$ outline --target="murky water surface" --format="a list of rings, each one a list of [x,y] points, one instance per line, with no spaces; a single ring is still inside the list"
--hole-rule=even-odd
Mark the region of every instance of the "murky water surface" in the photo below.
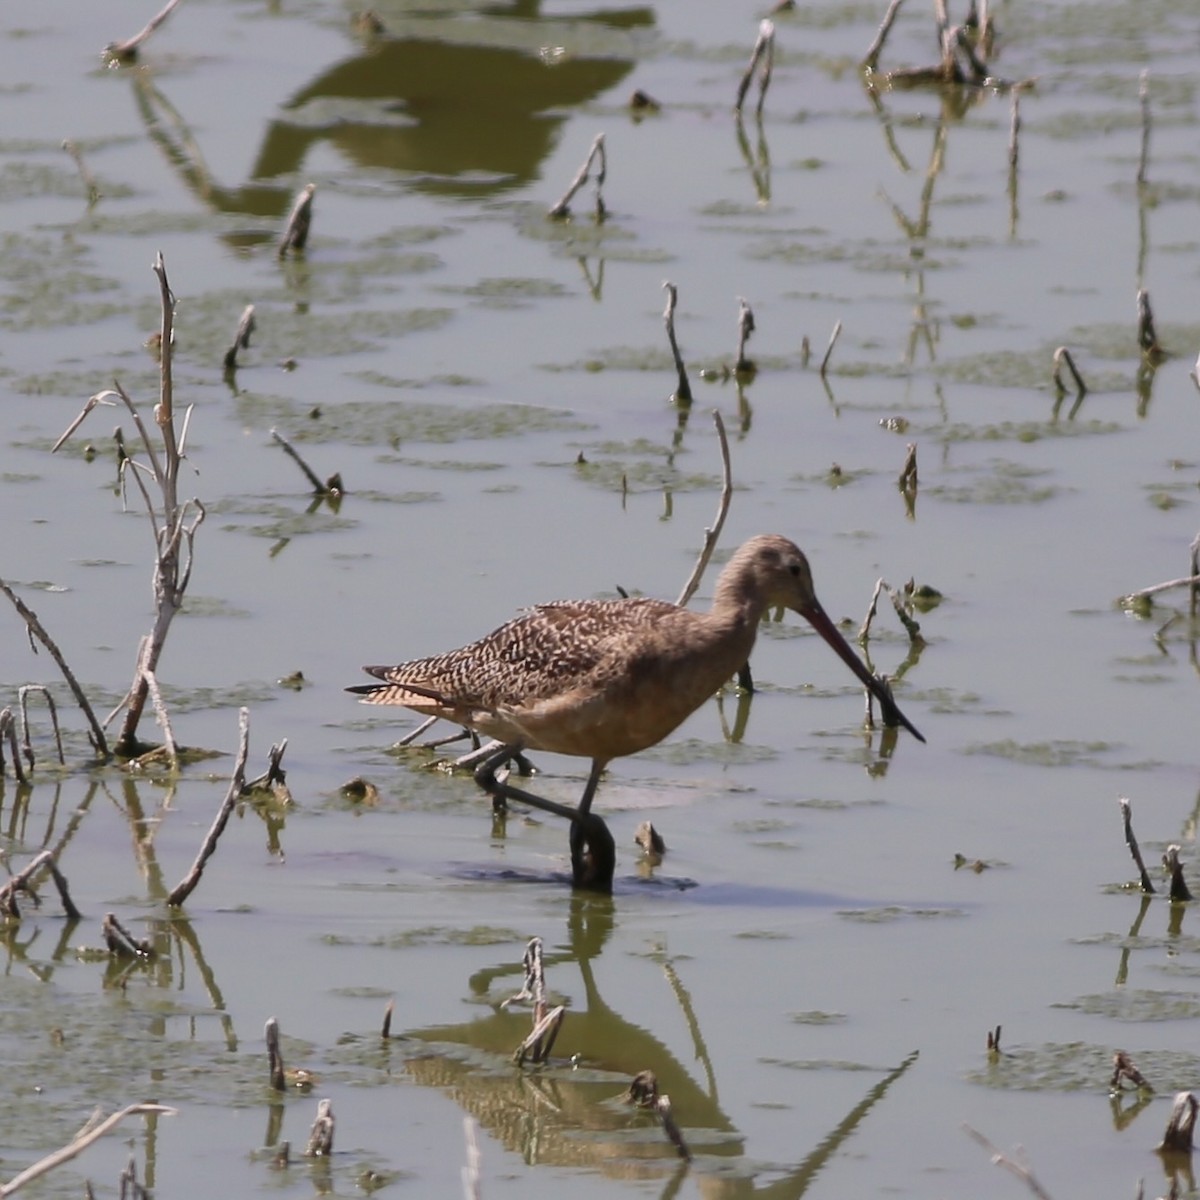
[[[106,68],[99,52],[152,15],[141,3],[22,5],[0,17],[0,329],[2,576],[39,615],[101,714],[119,701],[152,616],[150,528],[134,490],[122,506],[112,434],[129,414],[100,408],[57,455],[49,451],[89,396],[119,379],[148,417],[157,397],[155,253],[162,251],[178,302],[176,396],[193,407],[182,487],[205,504],[191,589],[157,673],[180,741],[221,752],[170,780],[88,768],[86,729],[49,655],[33,656],[11,605],[0,650],[4,705],[28,682],[49,683],[64,713],[69,769],[54,769],[49,726],[36,699],[34,786],[1,785],[0,842],[13,869],[52,846],[85,919],[66,924],[51,887],[6,932],[0,990],[0,1182],[70,1139],[92,1110],[157,1099],[179,1115],[132,1122],[32,1188],[36,1195],[112,1194],[130,1153],[159,1195],[457,1194],[467,1154],[462,1117],[478,1120],[482,1196],[1012,1195],[1019,1185],[960,1131],[966,1121],[1006,1149],[1018,1146],[1052,1195],[1165,1190],[1159,1142],[1173,1091],[1195,1085],[1200,958],[1189,909],[1136,896],[1116,799],[1127,794],[1148,863],[1176,840],[1191,860],[1197,807],[1197,625],[1178,590],[1134,614],[1117,597],[1188,573],[1200,465],[1195,388],[1200,14],[1190,1],[997,4],[996,75],[1021,82],[1019,156],[1011,165],[1012,91],[868,90],[858,70],[885,5],[804,2],[778,15],[775,66],[761,121],[730,114],[761,13],[744,4],[377,5],[383,34],[360,33],[345,4],[185,0],[129,67]],[[857,687],[796,617],[768,623],[752,660],[760,691],[708,703],[664,745],[611,767],[597,801],[619,843],[613,899],[571,895],[563,824],[515,813],[500,827],[471,779],[430,770],[431,753],[390,749],[416,722],[345,696],[363,663],[397,661],[461,645],[539,598],[679,593],[715,513],[722,475],[712,409],[728,426],[735,491],[720,554],[755,532],[782,531],[807,549],[825,607],[858,625],[878,577],[939,589],[916,654],[885,600],[868,651],[929,743],[862,731]],[[250,709],[252,776],[281,739],[294,805],[240,807],[181,919],[164,906],[227,791],[241,705]],[[549,991],[568,1013],[548,1068],[513,1066],[529,1011],[499,1004],[520,988],[524,945],[544,938]],[[655,1120],[619,1101],[634,1073],[653,1069],[695,1156],[685,1170]],[[926,66],[935,54],[933,14],[907,0],[879,65]],[[545,218],[602,131],[609,156],[601,225],[586,186],[565,223]],[[308,254],[280,262],[274,246],[295,193],[318,185]],[[661,318],[664,278],[679,285],[678,332],[697,399],[681,409]],[[152,965],[131,967],[96,953],[109,911],[160,951]],[[287,1063],[320,1076],[310,1092],[271,1092],[261,1031],[274,1015]],[[349,492],[338,504],[316,502],[271,429]],[[587,766],[540,755],[537,788],[573,803]],[[299,1156],[322,1096],[337,1114],[334,1156],[316,1164]],[[756,377],[732,380],[739,295],[754,306]],[[1145,368],[1134,325],[1137,288],[1147,288],[1166,360]],[[1111,1055],[1127,1049],[1156,1091],[1110,1098]],[[1080,402],[1050,382],[1056,347],[1068,345],[1091,390]],[[259,325],[233,376],[220,364],[247,303]],[[661,866],[641,861],[632,832],[649,816],[669,843]],[[920,487],[911,512],[896,485],[908,442],[917,445]],[[1152,120],[1147,175],[1139,187],[1142,71]],[[379,789],[369,804],[339,792],[355,776]],[[99,198],[61,146],[75,142]],[[663,107],[631,115],[635,87]],[[825,379],[815,369],[841,321]]]

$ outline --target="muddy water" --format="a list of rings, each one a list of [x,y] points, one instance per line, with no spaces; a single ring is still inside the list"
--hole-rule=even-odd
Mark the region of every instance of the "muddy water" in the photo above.
[[[1050,1193],[1165,1184],[1155,1155],[1172,1093],[1196,1081],[1197,953],[1189,910],[1133,895],[1116,798],[1128,794],[1149,864],[1174,840],[1191,859],[1197,803],[1195,626],[1178,591],[1133,614],[1116,597],[1186,573],[1196,525],[1196,391],[1197,15],[1187,2],[998,5],[997,75],[1024,81],[1017,169],[1010,168],[1011,93],[866,92],[856,68],[882,14],[873,5],[809,4],[779,15],[775,68],[761,123],[728,111],[761,15],[747,6],[377,7],[386,35],[358,35],[344,6],[187,2],[126,69],[104,68],[98,50],[150,16],[139,5],[62,4],[2,18],[5,129],[0,144],[3,576],[50,628],[99,711],[118,703],[151,616],[149,528],[136,494],[120,499],[111,431],[128,416],[101,408],[56,456],[48,451],[88,397],[118,378],[148,412],[155,399],[156,251],[178,297],[177,395],[193,405],[184,487],[206,505],[191,590],[158,672],[180,741],[222,752],[169,780],[86,769],[86,732],[51,661],[30,654],[15,612],[0,646],[5,704],[25,682],[48,682],[63,709],[70,769],[54,771],[46,721],[35,720],[39,764],[27,793],[4,771],[0,827],[10,865],[55,846],[85,920],[67,925],[51,892],[6,933],[0,991],[0,1060],[6,1085],[0,1180],[67,1141],[94,1108],[159,1099],[179,1115],[127,1125],[140,1177],[173,1196],[390,1189],[442,1196],[460,1188],[466,1114],[480,1123],[481,1194],[1010,1194],[1015,1186],[959,1128],[966,1120],[1004,1149],[1019,1144]],[[432,755],[390,749],[414,721],[352,704],[360,665],[436,652],[482,634],[527,602],[563,595],[678,594],[717,506],[721,472],[712,408],[729,429],[735,492],[721,546],[773,529],[805,546],[826,608],[858,625],[878,577],[938,588],[917,654],[885,602],[868,649],[929,744],[862,731],[860,699],[845,670],[794,617],[766,625],[752,664],[761,690],[708,704],[660,748],[612,766],[598,799],[619,843],[614,898],[572,897],[562,825],[516,813],[497,827],[473,782],[429,769]],[[293,806],[239,809],[185,914],[172,922],[162,899],[183,874],[226,791],[241,705],[251,710],[251,775],[283,737]],[[514,994],[528,938],[544,938],[549,989],[569,1010],[549,1069],[518,1071],[508,1057],[529,1023]],[[130,1145],[113,1135],[36,1186],[42,1195],[115,1187]],[[654,1121],[618,1101],[640,1069],[655,1070],[696,1157],[685,1174]],[[600,131],[609,151],[601,226],[585,187],[569,223],[545,220]],[[908,0],[880,65],[924,65],[933,56],[932,16]],[[318,1073],[314,1091],[276,1097],[267,1086],[262,1024],[280,1020],[287,1062]],[[273,248],[293,195],[318,184],[309,253],[281,264]],[[158,947],[154,964],[131,968],[95,955],[107,911]],[[271,1167],[281,1141],[302,1150],[321,1096],[339,1118],[330,1161]],[[679,286],[678,330],[697,399],[681,410],[660,317],[666,278]],[[314,504],[271,428],[349,491],[339,505]],[[1167,360],[1145,372],[1134,330],[1136,289],[1147,287]],[[753,380],[731,379],[739,295],[754,306]],[[1130,1050],[1155,1094],[1109,1098],[1112,1052]],[[570,802],[586,765],[544,755],[537,787]],[[1050,383],[1055,347],[1069,345],[1091,390],[1080,403]],[[220,361],[248,302],[259,328],[232,378]],[[661,866],[641,862],[632,831],[650,816],[669,843]],[[919,490],[911,513],[895,485],[910,441],[918,447]],[[1153,121],[1146,183],[1138,187],[1143,69]],[[74,140],[100,194],[93,204],[62,139]],[[368,805],[338,791],[356,776],[379,789]],[[664,105],[640,118],[626,108],[635,87]],[[836,321],[843,325],[824,381],[816,370]],[[984,1035],[999,1023],[1004,1054],[989,1061]]]

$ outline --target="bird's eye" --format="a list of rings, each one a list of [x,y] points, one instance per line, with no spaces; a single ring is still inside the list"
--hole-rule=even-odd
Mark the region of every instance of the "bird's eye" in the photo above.
[[[792,576],[798,578],[801,573],[801,569],[799,563],[794,562],[789,565],[789,571]]]

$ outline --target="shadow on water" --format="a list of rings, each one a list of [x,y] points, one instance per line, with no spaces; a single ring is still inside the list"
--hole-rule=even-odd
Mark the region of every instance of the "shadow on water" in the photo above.
[[[802,1161],[763,1184],[746,1156],[745,1138],[721,1105],[716,1072],[686,986],[668,956],[660,962],[687,1025],[703,1078],[696,1078],[654,1033],[620,1014],[604,1000],[594,965],[613,931],[616,910],[613,898],[577,895],[571,897],[565,945],[545,951],[545,966],[577,966],[583,997],[573,1000],[557,1044],[558,1058],[540,1069],[517,1069],[511,1061],[512,1051],[528,1033],[529,1014],[512,1012],[491,996],[494,983],[511,977],[516,984],[524,971],[521,963],[507,963],[476,972],[470,979],[471,994],[494,1007],[489,1016],[463,1023],[415,1029],[393,1044],[404,1056],[407,1069],[414,1081],[446,1092],[510,1150],[532,1164],[585,1166],[619,1179],[663,1176],[676,1154],[650,1114],[630,1108],[624,1096],[631,1077],[651,1069],[694,1155],[703,1195],[726,1197],[799,1197],[895,1081],[917,1060],[915,1052],[876,1082]],[[673,1195],[689,1167],[682,1161],[668,1177],[663,1195]]]
[[[490,8],[483,23],[446,25],[447,37],[378,34],[347,58],[323,69],[286,101],[267,124],[248,181],[233,187],[213,180],[188,123],[145,69],[131,69],[136,101],[148,132],[191,191],[217,211],[276,218],[288,209],[298,176],[315,147],[330,145],[354,167],[406,172],[411,187],[427,193],[463,198],[489,196],[519,188],[534,178],[571,109],[593,100],[622,80],[634,63],[614,53],[582,51],[551,61],[529,48],[526,23],[538,19],[537,2]],[[625,30],[653,26],[655,13],[647,6],[574,16],[571,21]],[[502,44],[515,26],[520,33],[517,46]],[[478,41],[462,40],[464,28]]]

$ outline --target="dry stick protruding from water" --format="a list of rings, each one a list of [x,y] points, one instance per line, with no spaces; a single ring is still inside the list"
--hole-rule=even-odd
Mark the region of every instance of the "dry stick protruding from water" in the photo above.
[[[839,318],[835,324],[824,356],[820,365],[819,372],[822,379],[825,378],[834,347],[842,331],[842,322]]]
[[[121,923],[114,913],[105,914],[102,924],[102,933],[106,946],[110,953],[125,959],[150,959],[156,956],[154,950],[148,939],[138,939]]]
[[[677,287],[672,281],[664,281],[662,286],[667,293],[667,300],[663,315],[668,340],[677,374],[677,385],[672,400],[677,403],[686,405],[692,402],[693,396],[682,356],[679,349],[675,331],[674,318],[677,301]]]
[[[626,1101],[640,1108],[654,1111],[659,1118],[669,1139],[676,1148],[681,1158],[690,1161],[692,1157],[691,1152],[674,1118],[669,1096],[659,1092],[657,1078],[653,1071],[647,1069],[639,1072],[631,1082],[625,1096]]]
[[[907,443],[905,461],[897,482],[901,491],[916,493],[918,486],[917,443]]]
[[[1121,1090],[1124,1080],[1128,1079],[1133,1086],[1139,1089],[1152,1090],[1150,1085],[1142,1075],[1128,1054],[1122,1050],[1118,1050],[1113,1057],[1113,1074],[1109,1083],[1110,1090]]]
[[[886,590],[899,619],[909,636],[910,643],[915,646],[925,645],[919,624],[905,609],[899,592],[881,578],[877,580],[867,614],[856,636],[856,640],[865,647],[870,635],[870,628],[876,613],[878,599],[881,593]]]
[[[1086,385],[1074,362],[1073,357],[1067,346],[1060,346],[1055,350],[1053,359],[1054,365],[1052,377],[1056,388],[1060,393],[1065,393],[1067,388],[1062,379],[1061,368],[1065,365],[1071,376],[1076,393],[1080,397],[1084,396],[1087,391]]]
[[[15,721],[11,708],[5,707],[0,713],[0,778],[3,774],[5,761],[4,757],[3,744],[6,736],[10,745],[14,776],[20,785],[27,786],[28,780],[22,764],[21,755],[16,738]]]
[[[237,357],[240,350],[249,347],[251,337],[256,327],[255,308],[254,304],[248,304],[243,310],[231,345],[224,356],[223,363],[225,370],[230,373],[237,368]]]
[[[141,31],[125,41],[109,43],[104,49],[102,56],[112,65],[130,63],[136,59],[141,46],[166,19],[181,0],[169,0],[164,8],[153,17]]]
[[[890,0],[889,6],[872,42],[860,65],[864,71],[873,72],[876,68],[885,42],[902,4],[904,0]]]
[[[635,832],[634,841],[643,851],[648,856],[660,858],[666,853],[666,845],[662,836],[650,820],[646,820],[639,824]]]
[[[1177,844],[1170,844],[1164,853],[1162,859],[1163,865],[1170,875],[1169,897],[1173,901],[1180,902],[1191,901],[1193,897],[1185,881],[1182,863],[1180,856],[1181,847]]]
[[[37,898],[28,881],[43,868],[49,871],[56,885],[65,914],[72,921],[80,919],[82,915],[74,904],[70,896],[67,881],[57,864],[53,851],[45,850],[37,855],[18,873],[10,877],[0,889],[0,919],[20,920],[20,913],[16,903],[17,893],[23,893]]]
[[[1197,1116],[1198,1103],[1192,1092],[1180,1092],[1175,1097],[1171,1115],[1167,1124],[1162,1141],[1157,1148],[1160,1152],[1191,1154],[1193,1147],[1193,1134]]]
[[[18,1191],[21,1187],[74,1158],[126,1118],[133,1115],[177,1115],[177,1110],[167,1106],[151,1103],[139,1103],[127,1107],[97,1123],[98,1111],[69,1144],[31,1165],[6,1184],[0,1184],[0,1200],[4,1200]]]
[[[1151,130],[1151,113],[1148,89],[1148,69],[1142,69],[1139,80],[1139,101],[1141,113],[1142,133],[1139,162],[1136,180],[1139,187],[1144,186],[1147,180]]]
[[[132,757],[143,749],[136,732],[151,691],[151,682],[172,621],[180,609],[191,577],[195,534],[206,513],[198,499],[178,502],[178,474],[184,455],[192,406],[185,410],[180,431],[176,431],[173,397],[174,299],[160,252],[152,266],[160,284],[160,378],[159,401],[153,412],[161,441],[161,456],[151,439],[140,413],[118,381],[113,388],[90,398],[82,415],[72,423],[53,449],[58,449],[93,407],[117,398],[126,406],[138,431],[146,462],[127,456],[120,465],[123,485],[131,474],[143,498],[155,543],[154,591],[157,615],[151,632],[140,645],[131,689],[105,721],[107,725],[124,707],[125,717],[117,743],[117,753]],[[146,477],[159,489],[158,502],[151,498]]]
[[[595,214],[597,221],[602,221],[607,213],[602,197],[602,188],[606,178],[607,168],[605,141],[605,134],[601,132],[595,136],[587,157],[563,196],[547,211],[550,218],[563,218],[569,215],[569,205],[574,196],[588,182],[593,162],[597,161],[595,196]]]
[[[983,1147],[990,1154],[992,1163],[1009,1171],[1022,1181],[1038,1200],[1052,1200],[1049,1194],[1036,1178],[1030,1167],[1002,1153],[982,1134],[964,1122],[962,1127],[967,1134]]]
[[[747,300],[739,295],[738,332],[738,338],[734,369],[735,373],[750,374],[756,372],[756,365],[746,355],[746,346],[756,327],[753,312]]]
[[[1155,891],[1144,863],[1132,825],[1132,807],[1130,799],[1122,796],[1119,801],[1123,821],[1124,837],[1134,862],[1139,871],[1141,891],[1152,895]]]
[[[249,745],[249,710],[243,707],[239,711],[239,746],[229,787],[221,806],[202,844],[196,859],[188,873],[167,897],[167,905],[174,907],[182,905],[200,881],[205,865],[212,854],[245,784],[245,770]]]
[[[284,738],[280,743],[273,744],[268,754],[268,768],[263,774],[245,783],[241,793],[243,797],[259,791],[270,791],[275,799],[283,803],[291,803],[292,797],[286,783],[286,773],[282,767],[282,759],[288,744],[288,739]]]
[[[272,1089],[276,1091],[286,1091],[290,1084],[302,1091],[309,1091],[317,1077],[311,1072],[303,1068],[285,1069],[281,1050],[279,1023],[273,1015],[266,1021],[264,1035],[268,1052],[269,1082]]]
[[[28,717],[28,697],[32,692],[42,695],[48,707],[55,740],[59,765],[65,765],[65,759],[60,728],[57,716],[57,707],[52,694],[46,686],[38,684],[28,684],[20,687],[18,693],[21,717],[22,737],[22,746],[30,767],[34,767],[35,757],[30,734],[30,723]]]
[[[723,420],[719,411],[713,410],[713,418],[718,437],[722,461],[723,483],[716,516],[712,526],[704,529],[704,543],[696,564],[676,603],[680,607],[685,607],[695,593],[717,543],[730,506],[732,496],[731,463],[727,436]]]
[[[277,249],[277,257],[284,258],[291,252],[304,252],[311,226],[313,200],[317,186],[311,182],[302,188],[295,201]]]
[[[745,98],[756,70],[761,62],[761,67],[758,98],[756,109],[757,114],[761,115],[771,78],[775,33],[774,23],[768,19],[763,19],[760,23],[759,30],[750,61],[739,85],[736,96],[734,111],[740,116]]]
[[[36,638],[47,650],[57,665],[90,727],[89,739],[101,760],[108,760],[110,754],[103,729],[96,717],[81,687],[56,644],[45,631],[37,616],[11,589],[1,578],[0,591],[8,598],[24,621],[31,639]]]
[[[332,1108],[332,1099],[324,1098],[319,1101],[317,1115],[311,1130],[304,1154],[307,1157],[324,1157],[332,1154],[334,1140],[335,1120]]]
[[[1137,310],[1137,338],[1144,357],[1152,360],[1161,358],[1164,353],[1156,334],[1148,293],[1145,288],[1139,288],[1136,296]]]
[[[1191,575],[1167,581],[1141,589],[1118,598],[1118,603],[1125,605],[1131,605],[1148,600],[1160,592],[1182,587],[1188,587],[1194,591],[1200,587],[1200,570],[1194,570]]]
[[[332,476],[324,483],[309,466],[286,438],[273,427],[270,432],[272,438],[298,466],[311,484],[314,494],[325,496],[342,496],[343,490],[340,472]]]
[[[69,154],[74,162],[86,189],[88,206],[90,208],[96,204],[101,196],[101,192],[94,176],[84,161],[80,147],[71,139],[65,139],[62,143],[63,150]]]
[[[151,1193],[148,1188],[138,1180],[136,1158],[131,1152],[128,1162],[119,1179],[120,1200],[150,1200]]]

